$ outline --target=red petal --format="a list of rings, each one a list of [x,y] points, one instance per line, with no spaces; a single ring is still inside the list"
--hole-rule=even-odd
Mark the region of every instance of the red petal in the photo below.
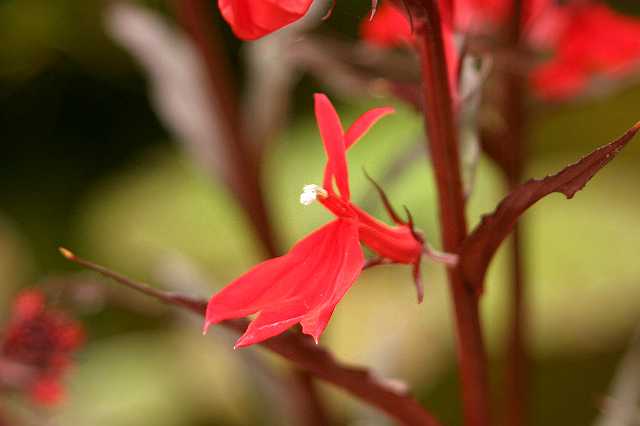
[[[348,180],[348,172],[346,160],[346,150],[344,140],[342,124],[338,115],[327,96],[323,94],[315,94],[314,98],[315,102],[315,112],[318,125],[328,159],[323,184],[326,190],[332,191],[332,182],[334,178],[341,196],[348,200],[350,196]]]
[[[218,0],[218,6],[224,18],[231,26],[234,32],[240,39],[251,40],[259,38],[291,23],[299,19],[305,15],[312,3],[312,0]]]
[[[406,16],[398,9],[388,2],[384,2],[378,9],[373,19],[366,17],[362,22],[360,28],[360,32],[362,39],[369,43],[379,47],[388,48],[410,43],[413,37],[410,23]]]
[[[323,231],[330,225],[326,226],[314,232],[296,244],[286,255],[262,262],[240,277],[232,282],[212,297],[207,307],[205,329],[210,325],[228,319],[245,317],[276,303],[286,303],[295,295],[295,291],[300,284],[309,279],[314,269],[320,267],[321,258],[312,258],[313,253],[324,253],[329,243],[327,233]],[[307,269],[298,268],[303,264]]]
[[[312,336],[317,343],[320,336],[326,327],[337,304],[344,296],[361,272],[365,261],[364,256],[359,241],[359,233],[355,224],[349,223],[350,229],[341,236],[344,247],[341,251],[342,258],[338,273],[333,281],[333,287],[330,299],[308,314],[301,323],[304,333]]]
[[[246,331],[235,343],[234,348],[238,348],[248,346],[262,341],[279,334],[285,331],[292,326],[301,321],[305,313],[305,306],[297,301],[291,303],[286,306],[282,306],[276,311],[262,311],[250,324]]]
[[[236,318],[259,312],[258,316],[250,325],[245,333],[236,343],[236,347],[247,346],[281,333],[298,322],[304,325],[303,331],[317,339],[325,327],[335,306],[354,282],[364,264],[364,257],[359,244],[357,223],[349,220],[338,219],[316,231],[295,245],[287,255],[264,262],[233,282],[211,299],[207,311],[205,328],[214,323],[230,318]]]
[[[360,139],[377,121],[386,115],[396,112],[392,107],[382,107],[380,108],[376,108],[366,112],[355,121],[346,132],[344,138],[346,149],[348,149]]]
[[[582,69],[573,61],[569,61],[559,59],[549,62],[540,66],[530,74],[530,82],[539,97],[549,101],[556,101],[565,100],[579,94],[588,83],[588,78]]]

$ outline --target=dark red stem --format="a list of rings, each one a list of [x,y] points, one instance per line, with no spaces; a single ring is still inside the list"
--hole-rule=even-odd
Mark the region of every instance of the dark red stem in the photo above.
[[[505,381],[505,425],[510,426],[522,426],[527,423],[528,367],[528,360],[525,341],[527,326],[525,284],[523,266],[521,225],[516,223],[512,232],[510,245],[511,255],[511,289],[510,299],[511,303],[509,307],[510,327],[507,339],[507,354]]]
[[[510,245],[511,251],[511,278],[509,323],[510,327],[507,339],[507,356],[505,380],[505,393],[506,397],[504,410],[506,417],[505,422],[507,426],[524,426],[527,422],[528,359],[526,349],[526,284],[523,270],[522,241],[521,225],[515,224]],[[504,78],[505,91],[502,111],[506,127],[503,139],[509,159],[505,173],[510,191],[520,184],[524,170],[526,122],[526,80],[522,73],[507,69]],[[516,52],[522,50],[523,0],[513,0],[513,6],[509,28],[507,28],[507,48]]]
[[[457,126],[449,85],[440,14],[435,0],[405,0],[413,19],[416,42],[421,62],[423,81],[425,121],[429,148],[438,190],[440,217],[444,250],[456,254],[467,234],[464,195],[459,160]],[[448,276],[455,310],[457,334],[459,363],[465,424],[469,426],[490,426],[489,402],[489,391],[486,356],[479,315],[479,301],[470,284],[466,282],[459,267],[448,269]]]
[[[263,190],[260,177],[261,169],[257,151],[243,130],[239,102],[236,96],[235,86],[225,52],[216,29],[212,24],[215,14],[208,0],[174,0],[178,20],[192,40],[206,66],[207,80],[212,110],[220,115],[220,123],[226,126],[223,133],[227,136],[223,144],[226,160],[230,166],[231,175],[227,177],[230,186],[248,216],[261,243],[270,257],[278,255],[277,243],[264,199]]]

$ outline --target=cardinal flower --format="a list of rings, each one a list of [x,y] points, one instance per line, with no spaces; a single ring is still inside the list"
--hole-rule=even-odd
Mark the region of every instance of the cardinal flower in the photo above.
[[[301,240],[285,255],[262,262],[215,294],[208,304],[204,328],[224,320],[258,314],[236,343],[235,347],[249,346],[279,334],[296,324],[302,325],[302,332],[311,336],[317,341],[327,325],[336,306],[359,276],[366,263],[361,244],[366,245],[379,256],[376,262],[412,264],[419,300],[423,299],[420,281],[420,260],[424,253],[443,263],[455,263],[455,256],[436,252],[429,247],[414,228],[411,220],[404,221],[392,210],[384,193],[380,192],[395,224],[390,226],[374,218],[351,202],[346,153],[380,118],[392,112],[392,108],[376,108],[365,113],[345,132],[336,112],[326,95],[316,94],[315,99],[315,112],[327,159],[322,185],[305,185],[299,201],[306,206],[318,201],[337,218]]]

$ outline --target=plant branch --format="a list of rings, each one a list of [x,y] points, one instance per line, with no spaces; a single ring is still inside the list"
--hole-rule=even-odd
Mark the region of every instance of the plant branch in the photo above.
[[[451,253],[457,253],[467,233],[464,196],[458,148],[458,136],[453,104],[449,83],[442,28],[438,6],[434,0],[404,0],[413,19],[415,36],[422,69],[424,101],[424,114],[429,147],[438,190],[440,217],[444,250]],[[486,426],[490,425],[489,404],[489,391],[486,356],[479,316],[478,299],[465,279],[459,266],[447,270],[455,310],[460,371],[465,424],[469,426]]]
[[[412,397],[392,381],[383,380],[366,368],[346,365],[336,360],[328,351],[317,345],[312,340],[300,334],[289,331],[261,342],[260,346],[285,358],[299,368],[308,372],[314,376],[338,387],[367,403],[379,409],[404,425],[417,426],[440,426],[439,422]],[[103,275],[129,288],[168,304],[188,310],[200,316],[205,316],[207,301],[175,293],[171,293],[153,288],[144,283],[140,283],[102,266],[78,257],[68,249],[60,248],[62,255],[70,261]],[[243,333],[250,322],[245,319],[223,321],[221,325],[239,334]]]

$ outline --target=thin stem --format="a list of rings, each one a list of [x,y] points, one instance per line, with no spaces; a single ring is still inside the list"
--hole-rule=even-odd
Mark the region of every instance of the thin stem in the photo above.
[[[277,243],[264,199],[263,190],[260,178],[260,162],[254,146],[249,140],[244,131],[238,100],[233,89],[235,85],[231,76],[230,67],[226,60],[226,56],[215,27],[212,23],[214,12],[208,0],[175,0],[177,19],[191,38],[205,65],[208,81],[209,97],[213,111],[221,116],[219,122],[227,126],[223,133],[227,135],[223,144],[226,160],[230,164],[231,176],[227,177],[231,188],[248,216],[261,243],[270,257],[278,255]]]
[[[259,345],[287,359],[297,367],[320,379],[332,384],[361,399],[365,402],[379,409],[402,424],[410,426],[440,426],[439,422],[398,384],[378,377],[366,368],[346,365],[337,361],[328,351],[317,345],[309,338],[295,332],[286,332],[260,343]],[[60,248],[60,251],[68,260],[99,273],[129,288],[164,302],[190,311],[204,317],[206,309],[207,302],[175,293],[167,293],[131,279],[100,265],[78,257],[68,249]],[[246,319],[223,321],[221,325],[239,334],[243,333],[249,324]]]
[[[415,37],[422,68],[424,99],[424,111],[428,142],[438,190],[440,217],[444,251],[456,253],[467,234],[464,195],[459,160],[457,131],[451,94],[449,86],[447,67],[439,9],[434,0],[405,0],[413,17]],[[490,425],[489,402],[489,391],[486,356],[480,322],[478,300],[471,287],[465,280],[460,267],[448,268],[448,276],[455,310],[460,374],[465,424],[469,426],[486,426]]]
[[[513,230],[510,243],[511,257],[511,273],[510,302],[510,328],[507,339],[507,355],[505,381],[505,425],[510,426],[520,426],[525,425],[527,416],[528,360],[525,342],[526,330],[526,309],[525,286],[523,266],[521,225],[516,223]]]
[[[505,421],[507,426],[524,426],[527,422],[528,361],[525,344],[526,336],[526,283],[523,269],[521,225],[515,224],[510,245],[511,250],[510,329],[507,336],[507,356],[505,380]],[[525,144],[526,110],[525,104],[526,82],[522,74],[507,70],[504,76],[505,91],[502,112],[507,125],[502,139],[505,146],[508,161],[505,165],[505,173],[510,191],[520,184],[523,175]],[[523,9],[523,0],[513,0],[511,18],[507,33],[507,48],[517,52],[521,49],[522,39]]]

